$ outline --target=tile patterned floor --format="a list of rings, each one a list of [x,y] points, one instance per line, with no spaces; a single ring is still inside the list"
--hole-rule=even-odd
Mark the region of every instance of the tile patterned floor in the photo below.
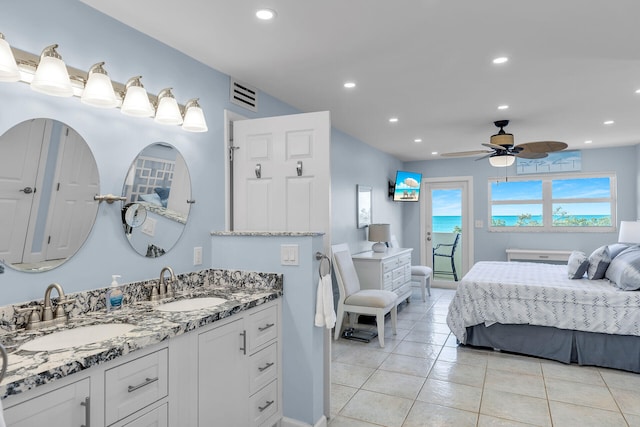
[[[563,364],[541,359],[457,346],[446,324],[446,313],[454,290],[432,289],[432,296],[423,303],[416,289],[409,304],[403,304],[398,314],[398,334],[392,336],[389,320],[385,332],[385,348],[380,348],[377,339],[367,344],[343,339],[332,342],[332,379],[330,427],[363,427],[382,426],[395,427],[480,426],[581,426],[640,426],[640,375],[614,370]]]

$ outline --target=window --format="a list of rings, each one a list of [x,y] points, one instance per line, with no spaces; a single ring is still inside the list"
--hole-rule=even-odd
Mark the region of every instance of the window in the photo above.
[[[610,232],[615,230],[616,183],[614,174],[586,175],[557,175],[541,176],[513,177],[503,181],[489,180],[490,222],[489,231],[559,231]]]

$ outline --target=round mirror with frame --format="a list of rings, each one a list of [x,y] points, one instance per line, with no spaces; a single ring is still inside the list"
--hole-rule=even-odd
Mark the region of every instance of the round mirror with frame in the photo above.
[[[0,258],[3,263],[17,270],[27,272],[41,272],[50,270],[62,264],[74,255],[86,241],[96,219],[99,203],[93,197],[99,194],[99,176],[96,161],[86,141],[74,130],[66,124],[52,119],[36,118],[19,123],[0,136],[0,218]]]
[[[189,173],[183,157],[175,147],[166,143],[156,143],[145,147],[133,162],[128,172],[123,189],[123,195],[126,199],[122,207],[122,223],[126,237],[133,249],[140,255],[151,258],[161,256],[167,252],[176,244],[183,232],[186,225],[191,205],[191,185]]]

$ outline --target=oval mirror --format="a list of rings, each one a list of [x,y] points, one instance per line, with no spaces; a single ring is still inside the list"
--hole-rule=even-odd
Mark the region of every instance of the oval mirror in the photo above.
[[[47,271],[62,264],[76,253],[88,237],[96,218],[99,203],[93,197],[99,194],[99,179],[97,166],[90,148],[81,136],[66,124],[52,119],[37,118],[20,123],[7,131],[0,138],[0,207],[0,258],[4,263],[17,270],[29,272]]]
[[[126,199],[123,205],[122,219],[125,235],[134,250],[145,257],[159,257],[169,251],[178,241],[185,227],[190,210],[191,186],[189,174],[185,161],[176,148],[166,143],[155,143],[143,149],[129,169],[123,189],[123,195]]]

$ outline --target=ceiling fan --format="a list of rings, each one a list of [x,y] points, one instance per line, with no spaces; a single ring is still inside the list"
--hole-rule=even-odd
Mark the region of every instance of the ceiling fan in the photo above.
[[[549,152],[561,151],[569,146],[565,143],[556,141],[542,141],[525,143],[515,146],[513,134],[507,133],[503,129],[509,124],[509,120],[499,120],[494,122],[494,125],[500,129],[497,134],[491,136],[489,143],[482,143],[483,146],[490,148],[490,150],[479,150],[445,153],[441,154],[442,157],[460,157],[480,155],[485,155],[475,160],[488,158],[491,165],[495,167],[504,167],[512,165],[517,157],[529,159],[537,159],[547,157]]]

